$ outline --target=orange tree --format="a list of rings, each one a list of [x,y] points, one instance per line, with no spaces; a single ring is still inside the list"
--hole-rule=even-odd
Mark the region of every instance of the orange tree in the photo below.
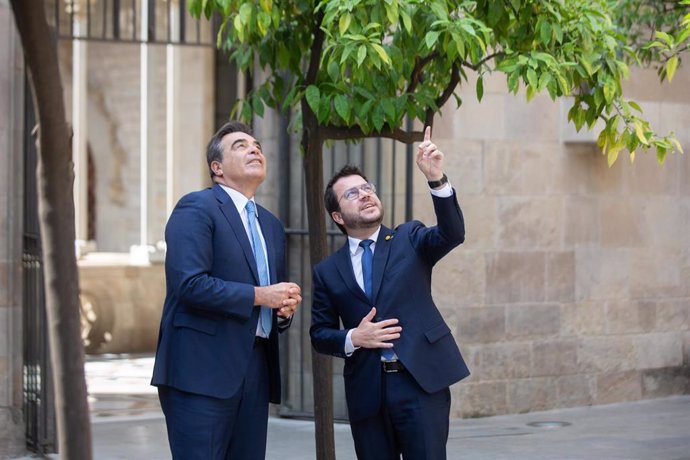
[[[236,0],[192,0],[189,9],[195,16],[219,14],[223,20],[217,39],[237,67],[251,74],[259,68],[265,76],[233,110],[246,120],[263,115],[266,107],[292,112],[295,129],[301,133],[301,147],[305,172],[311,263],[316,264],[326,255],[325,222],[323,211],[322,145],[327,139],[356,140],[368,137],[385,137],[408,143],[421,140],[421,132],[404,130],[405,120],[416,120],[430,126],[441,107],[452,98],[461,105],[457,90],[468,81],[468,71],[476,74],[476,96],[481,102],[485,75],[496,72],[504,73],[508,90],[514,94],[523,86],[528,100],[540,92],[547,92],[551,98],[572,97],[572,105],[568,117],[578,129],[593,126],[600,118],[605,123],[598,142],[611,165],[625,149],[633,160],[635,151],[654,149],[661,161],[670,152],[682,150],[673,134],[660,136],[651,129],[638,104],[623,97],[621,83],[628,75],[630,62],[642,62],[640,56],[664,60],[658,51],[668,51],[663,74],[671,79],[677,63],[671,53],[682,50],[677,44],[688,40],[681,21],[686,2],[678,2],[673,36],[663,31],[643,39],[658,18],[632,27],[622,21],[637,7],[653,5],[657,0],[480,0],[466,1],[428,0],[260,0],[254,3]],[[331,367],[328,357],[313,355],[317,459],[333,458]],[[665,14],[660,10],[650,10],[649,18]]]

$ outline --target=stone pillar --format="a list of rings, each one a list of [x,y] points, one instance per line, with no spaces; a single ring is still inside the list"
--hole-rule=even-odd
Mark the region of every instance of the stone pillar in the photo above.
[[[72,41],[72,127],[73,131],[72,144],[72,154],[75,172],[74,187],[76,246],[79,253],[87,251],[88,231],[88,157],[87,151],[88,137],[88,117],[87,113],[88,101],[88,82],[87,78],[88,62],[88,41],[76,39]],[[86,35],[81,32],[86,29],[84,13],[85,7],[76,15],[74,23],[75,36]]]
[[[167,171],[165,155],[161,155],[158,145],[159,137],[165,141],[165,119],[160,120],[156,109],[161,97],[165,98],[165,91],[161,95],[156,71],[165,57],[165,51],[148,43],[149,37],[149,2],[142,2],[140,13],[141,40],[140,51],[140,160],[139,217],[140,227],[138,244],[131,246],[131,263],[138,265],[146,265],[152,262],[159,262],[163,260],[164,254],[162,244],[163,237],[162,224],[158,216],[159,209],[165,210],[165,191],[159,192],[159,184],[156,178]],[[162,194],[163,200],[158,199]]]
[[[22,146],[24,107],[24,65],[20,41],[14,22],[12,10],[7,0],[0,0],[0,108],[0,165],[0,220],[0,458],[19,455],[25,453],[24,422],[22,408],[22,342],[21,275],[23,204],[22,186],[23,168]]]

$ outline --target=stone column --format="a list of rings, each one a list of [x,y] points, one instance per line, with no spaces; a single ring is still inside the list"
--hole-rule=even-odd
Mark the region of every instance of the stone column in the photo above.
[[[72,144],[72,151],[75,173],[74,189],[76,248],[80,254],[89,250],[88,237],[88,156],[87,152],[88,136],[88,116],[87,112],[88,102],[88,41],[76,39],[72,41],[72,127],[73,131]],[[84,36],[86,31],[85,4],[83,8],[77,8],[74,24],[74,36]]]
[[[165,126],[166,121],[157,119],[156,105],[159,100],[159,92],[158,69],[165,54],[156,46],[148,44],[149,36],[149,7],[148,2],[141,2],[140,18],[140,38],[142,42],[140,46],[140,185],[139,193],[140,221],[139,243],[130,247],[131,263],[138,265],[146,265],[152,262],[159,262],[163,260],[164,254],[159,242],[163,239],[161,220],[157,218],[158,210],[165,206],[165,200],[161,203],[159,199],[158,184],[156,180],[161,168],[164,173],[167,169],[163,161],[158,161],[160,152],[157,148],[158,135],[165,138],[165,133],[159,129],[161,122]]]
[[[0,108],[0,165],[0,219],[0,457],[21,455],[25,452],[24,421],[22,410],[22,309],[21,274],[23,205],[23,157],[24,79],[24,65],[20,41],[14,22],[12,10],[7,0],[0,0]]]

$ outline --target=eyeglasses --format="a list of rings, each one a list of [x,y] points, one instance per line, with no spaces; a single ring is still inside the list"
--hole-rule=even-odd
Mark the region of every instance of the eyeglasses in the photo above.
[[[373,183],[368,182],[359,186],[348,189],[343,193],[340,199],[344,198],[349,201],[353,201],[359,198],[361,193],[368,194],[376,194],[376,188]]]

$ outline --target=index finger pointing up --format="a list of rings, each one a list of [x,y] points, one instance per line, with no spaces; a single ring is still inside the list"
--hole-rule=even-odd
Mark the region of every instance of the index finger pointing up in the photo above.
[[[427,126],[425,130],[424,137],[424,141],[430,141],[431,137],[431,127],[429,126]]]

